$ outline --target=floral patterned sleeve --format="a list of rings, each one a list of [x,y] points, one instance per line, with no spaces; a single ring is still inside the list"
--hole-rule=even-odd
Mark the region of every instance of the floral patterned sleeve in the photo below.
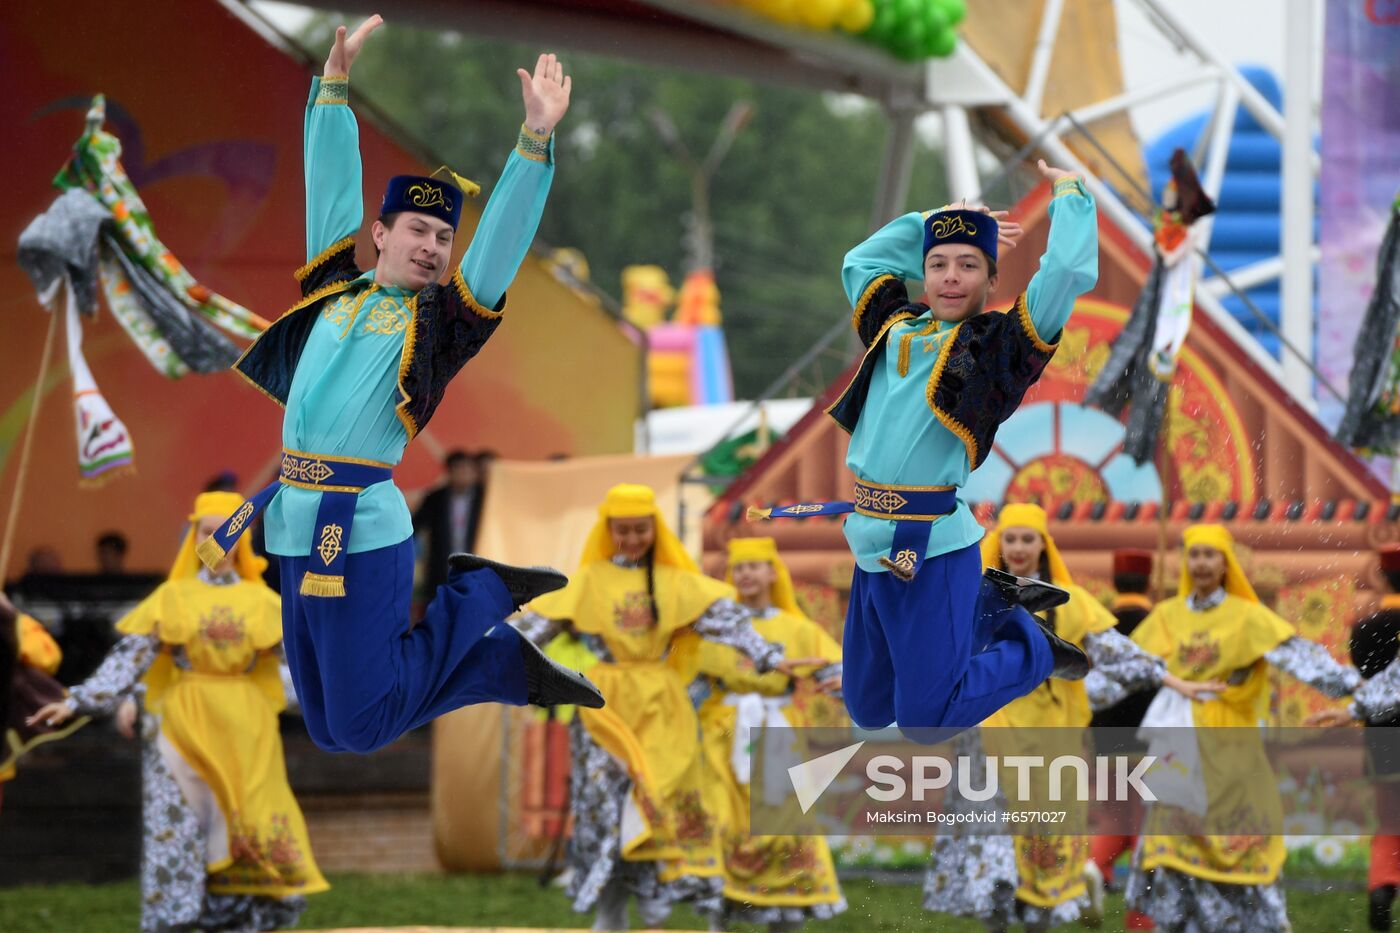
[[[1363,683],[1359,673],[1354,667],[1339,664],[1322,645],[1294,635],[1263,656],[1268,663],[1330,697],[1338,698],[1354,692]]]
[[[1090,671],[1083,681],[1092,712],[1097,712],[1112,707],[1127,697],[1130,692],[1118,681],[1095,668]]]
[[[1394,715],[1400,707],[1400,661],[1395,661],[1354,691],[1350,710],[1355,719],[1369,719],[1386,717]]]
[[[1146,652],[1134,642],[1116,630],[1111,628],[1104,631],[1090,634],[1085,637],[1084,647],[1093,664],[1093,671],[1121,686],[1126,694],[1160,686],[1167,671],[1164,661]]]
[[[158,636],[150,634],[133,634],[122,637],[111,650],[98,669],[81,684],[71,688],[68,702],[78,714],[106,716],[113,715],[123,700],[132,695],[159,652],[161,644]]]
[[[705,639],[732,647],[749,657],[759,673],[765,673],[774,669],[784,656],[782,645],[766,641],[752,625],[751,616],[747,609],[730,599],[718,599],[693,623],[694,630]]]
[[[534,644],[542,647],[566,630],[568,624],[563,620],[552,620],[533,612],[527,611],[510,621],[512,625],[520,632],[522,636]]]

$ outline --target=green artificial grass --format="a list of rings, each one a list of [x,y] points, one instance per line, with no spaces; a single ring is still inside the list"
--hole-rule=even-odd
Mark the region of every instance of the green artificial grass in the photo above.
[[[539,887],[534,877],[525,873],[500,875],[332,876],[332,891],[312,897],[300,928],[317,930],[370,926],[501,926],[587,928],[592,918],[573,914],[561,889]],[[0,931],[7,933],[132,933],[138,926],[138,887],[134,881],[92,886],[71,884],[0,889]],[[921,890],[918,885],[856,878],[843,882],[850,909],[835,920],[807,926],[814,933],[866,933],[937,930],[953,933],[982,933],[981,924],[931,914],[920,909]],[[1366,929],[1364,881],[1352,877],[1336,880],[1302,879],[1288,891],[1289,908],[1295,933],[1360,933]],[[671,916],[667,929],[704,930],[706,924],[684,905]],[[1122,930],[1123,899],[1111,896],[1104,931]],[[738,925],[736,931],[758,931],[757,927]]]

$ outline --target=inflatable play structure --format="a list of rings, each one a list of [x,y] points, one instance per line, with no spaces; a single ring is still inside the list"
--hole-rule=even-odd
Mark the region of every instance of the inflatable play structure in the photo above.
[[[656,265],[631,266],[623,270],[623,316],[646,335],[648,384],[651,403],[655,408],[719,404],[733,401],[732,379],[719,307],[719,293],[710,270],[696,271],[687,276],[678,294],[672,287],[665,271]],[[667,312],[674,300],[675,314],[667,320]]]

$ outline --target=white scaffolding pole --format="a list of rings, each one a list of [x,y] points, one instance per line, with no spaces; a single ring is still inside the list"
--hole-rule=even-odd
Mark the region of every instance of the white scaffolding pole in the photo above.
[[[971,203],[977,200],[981,195],[974,140],[966,110],[961,105],[946,105],[940,109],[943,120],[945,153],[949,200],[954,201],[965,198]]]
[[[1031,110],[1037,114],[1041,113],[1044,90],[1052,61],[1055,43],[1063,13],[1064,0],[1046,0],[1030,65],[1026,86],[1023,97]]]
[[[1312,83],[1314,60],[1312,34],[1314,15],[1313,0],[1287,0],[1285,11],[1285,67],[1282,193],[1283,203],[1282,248],[1283,267],[1280,328],[1284,338],[1307,357],[1301,361],[1294,353],[1283,356],[1283,381],[1296,397],[1312,396],[1312,377],[1307,365],[1313,358],[1313,265],[1311,259],[1314,218]]]
[[[956,63],[1002,94],[1007,113],[1029,139],[1039,139],[1048,160],[1059,166],[1081,173],[1098,204],[1147,256],[1153,253],[1153,235],[1142,220],[1071,151],[1045,121],[1030,111],[1023,100],[1010,92],[1000,78],[982,59],[963,44],[959,44],[955,57]],[[1204,290],[1198,290],[1196,302],[1226,334],[1265,372],[1282,384],[1282,368],[1222,305],[1216,296]],[[1312,409],[1311,396],[1297,396],[1296,400]]]

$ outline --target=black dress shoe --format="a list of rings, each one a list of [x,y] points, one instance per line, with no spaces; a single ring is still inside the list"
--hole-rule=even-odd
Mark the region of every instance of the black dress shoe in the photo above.
[[[1396,896],[1397,888],[1393,885],[1385,885],[1370,890],[1369,901],[1369,928],[1374,931],[1388,931],[1392,929],[1392,904]]]
[[[473,554],[459,553],[450,556],[448,560],[450,572],[468,572],[485,568],[496,574],[507,587],[513,604],[517,608],[546,593],[563,588],[569,582],[565,575],[549,567],[517,567],[493,561]]]
[[[533,642],[521,636],[521,655],[524,665],[527,684],[527,703],[539,707],[574,705],[592,708],[602,708],[605,704],[604,698],[594,685],[582,675],[549,659]]]
[[[1013,603],[1021,605],[1032,614],[1062,605],[1069,601],[1070,595],[1068,591],[1055,585],[1031,578],[1016,576],[995,568],[987,568],[984,572],[984,576],[996,585],[1001,592]]]
[[[1049,677],[1064,680],[1082,680],[1092,667],[1090,660],[1082,649],[1058,636],[1050,625],[1038,616],[1031,615],[1049,644],[1052,653],[1053,667]]]

